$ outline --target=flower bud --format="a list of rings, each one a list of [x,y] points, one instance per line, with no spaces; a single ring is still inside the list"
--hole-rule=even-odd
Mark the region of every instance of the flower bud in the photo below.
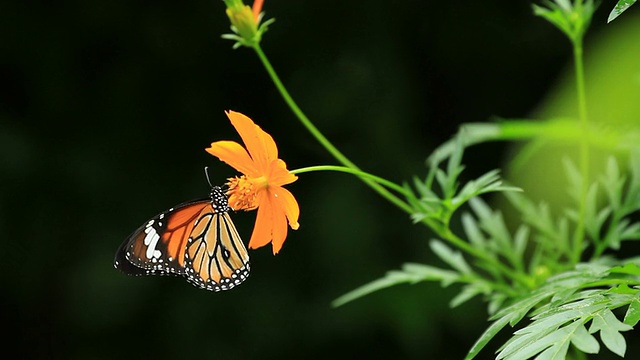
[[[244,45],[245,46],[252,47],[259,44],[263,33],[266,32],[268,25],[274,21],[272,19],[260,24],[262,16],[261,12],[263,1],[259,0],[255,1],[252,8],[242,2],[242,0],[224,0],[226,7],[227,5],[226,13],[231,23],[231,28],[234,34],[226,34],[221,37],[237,41],[234,48]]]

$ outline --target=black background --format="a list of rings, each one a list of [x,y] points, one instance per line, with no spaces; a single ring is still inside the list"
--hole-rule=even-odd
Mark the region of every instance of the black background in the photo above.
[[[210,142],[223,139],[240,140],[222,111],[230,109],[246,113],[275,138],[290,169],[335,162],[290,113],[251,49],[231,50],[232,42],[219,38],[229,27],[222,1],[14,1],[0,5],[0,232],[2,275],[2,323],[8,335],[2,340],[24,358],[275,358],[288,357],[461,359],[487,325],[485,307],[478,299],[451,311],[447,304],[458,288],[443,288],[434,283],[393,287],[334,310],[329,301],[410,261],[441,265],[427,247],[432,234],[349,175],[336,173],[307,173],[289,187],[301,206],[300,230],[291,231],[281,253],[274,257],[269,246],[252,252],[252,275],[246,283],[228,293],[200,291],[181,279],[161,277],[133,278],[121,274],[111,266],[115,250],[130,232],[164,208],[209,193],[202,167],[209,166],[213,180],[221,183],[236,172],[203,151]],[[530,1],[314,1],[266,1],[266,15],[277,19],[263,39],[263,47],[288,89],[316,125],[342,152],[364,169],[398,183],[425,172],[424,159],[464,122],[488,121],[492,116],[527,117],[563,72],[572,70],[569,42],[554,27],[532,14]],[[468,177],[503,165],[504,144],[489,144],[465,156]],[[604,23],[613,3],[606,2],[596,15],[588,40],[609,29]],[[255,213],[238,213],[233,217],[243,237],[248,240]],[[617,21],[638,21],[634,7]],[[487,359],[500,342],[496,340],[484,354]]]

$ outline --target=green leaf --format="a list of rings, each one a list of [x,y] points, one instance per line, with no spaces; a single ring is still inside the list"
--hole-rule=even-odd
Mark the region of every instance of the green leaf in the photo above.
[[[465,360],[470,360],[474,358],[486,345],[498,332],[512,320],[512,317],[508,316],[504,316],[491,324],[485,331],[472,347],[465,358]]]
[[[579,324],[575,330],[571,339],[571,342],[576,348],[585,353],[593,354],[597,354],[600,349],[599,343],[595,337],[588,332],[584,324]]]
[[[640,224],[636,223],[629,225],[630,221],[627,219],[623,219],[614,227],[609,229],[606,239],[608,246],[613,249],[617,250],[620,248],[621,240],[636,239],[640,233]]]
[[[454,150],[449,159],[447,166],[447,173],[451,180],[450,186],[453,187],[455,181],[462,170],[461,166],[462,158],[464,151],[464,146],[462,133],[460,132],[457,136]]]
[[[640,299],[639,290],[635,289],[622,290],[631,275],[637,280],[638,267],[634,265],[615,267],[608,266],[598,263],[584,263],[576,266],[574,270],[564,272],[548,278],[546,282],[525,298],[497,312],[491,319],[496,321],[485,333],[472,349],[467,359],[477,355],[493,336],[508,323],[513,327],[528,315],[533,320],[528,325],[515,332],[513,337],[500,347],[497,358],[506,360],[527,359],[537,356],[536,359],[564,359],[570,344],[585,353],[596,354],[601,349],[598,340],[593,334],[599,330],[603,345],[619,355],[626,351],[626,344],[620,332],[629,330],[640,318]],[[629,305],[624,324],[613,315],[612,310]],[[591,322],[589,331],[584,325]],[[607,289],[604,284],[613,284]],[[620,280],[617,286],[615,280]]]
[[[531,309],[545,299],[550,297],[554,294],[552,290],[543,288],[523,299],[501,310],[489,319],[494,320],[500,317],[508,316],[512,319],[510,323],[511,326],[515,326]]]
[[[529,227],[525,225],[521,225],[516,232],[514,236],[514,253],[516,259],[524,259],[524,253],[527,247],[530,231]]]
[[[564,342],[559,342],[548,348],[535,358],[535,360],[565,360],[570,344],[569,340]]]
[[[546,328],[541,331],[524,335],[525,336],[516,336],[511,338],[500,351],[496,359],[504,359],[508,360],[521,359],[528,359],[551,345],[553,339],[560,334],[551,328]]]
[[[485,249],[487,244],[487,240],[482,233],[477,223],[475,218],[470,214],[466,212],[462,214],[461,218],[463,229],[470,243],[475,247],[479,249]]]
[[[609,289],[609,291],[614,293],[621,294],[627,294],[634,295],[638,293],[638,291],[639,290],[630,288],[626,283],[622,283],[618,285]]]
[[[513,244],[512,240],[501,213],[498,211],[492,211],[490,207],[480,198],[473,198],[469,200],[469,204],[479,220],[482,230],[488,234],[491,239],[488,243],[494,246],[496,252],[504,255],[510,259],[514,260]]]
[[[574,323],[559,330],[551,333],[547,335],[528,347],[523,348],[507,358],[510,360],[525,359],[538,353],[541,348],[549,347],[536,357],[536,360],[561,360],[565,359],[568,349],[576,329],[583,325],[579,322],[574,322]]]
[[[440,187],[445,195],[445,198],[447,198],[447,191],[449,182],[449,178],[447,174],[443,170],[439,168],[435,170],[435,177]]]
[[[462,189],[454,199],[453,201],[454,205],[459,205],[465,202],[469,199],[483,192],[484,188],[490,184],[499,181],[499,170],[495,169],[497,170],[492,170],[475,180],[470,181],[466,183]]]
[[[621,201],[624,183],[625,183],[625,177],[621,175],[617,162],[612,155],[608,160],[605,175],[599,178],[607,195],[610,205],[616,212],[621,206]]]
[[[623,226],[623,230],[620,233],[620,240],[636,240],[640,238],[640,223],[635,223],[628,225],[629,221],[625,219],[621,222],[621,226]]]
[[[584,221],[585,229],[587,233],[592,239],[596,240],[600,240],[600,231],[602,224],[596,220],[598,211],[597,206],[597,190],[598,188],[596,184],[592,184],[589,188],[586,199],[585,208]],[[580,221],[577,211],[573,211],[570,217],[576,222]]]
[[[555,0],[555,2],[559,7],[565,11],[571,11],[573,6],[570,0]]]
[[[609,270],[609,273],[614,273],[627,274],[640,276],[640,267],[636,264],[632,263],[628,263],[623,266],[618,266],[614,267]]]
[[[414,186],[418,193],[421,198],[428,198],[439,199],[436,195],[425,182],[422,182],[418,177],[414,177],[413,180],[414,182]]]
[[[499,169],[494,169],[477,178],[466,183],[462,189],[452,200],[452,204],[456,207],[461,205],[470,199],[478,195],[491,192],[504,191],[523,191],[520,188],[512,186],[503,185],[499,175]]]
[[[581,190],[583,185],[582,176],[579,170],[576,166],[571,160],[567,158],[563,158],[562,160],[565,171],[567,177],[568,187],[568,192],[575,201],[579,203],[581,200],[581,196],[582,192]]]
[[[615,19],[625,11],[637,1],[635,0],[619,0],[615,7],[614,8],[610,13],[608,18],[607,23],[609,23]]]
[[[453,251],[442,242],[434,239],[430,243],[431,248],[438,257],[453,268],[457,270],[463,274],[471,274],[474,272],[464,259],[461,253],[457,251]]]
[[[463,287],[463,290],[456,296],[451,300],[449,304],[451,308],[457,307],[467,301],[476,296],[480,294],[488,294],[491,292],[491,288],[488,284],[481,282],[477,282],[475,283],[469,284]]]
[[[476,216],[481,222],[485,219],[492,218],[492,209],[480,198],[470,199],[469,204]]]
[[[488,314],[493,315],[502,308],[504,304],[508,297],[509,296],[503,293],[493,293],[489,295],[490,299],[487,307],[488,309]]]
[[[540,314],[535,317],[535,321],[526,327],[515,332],[516,335],[536,334],[548,329],[555,329],[570,321],[572,321],[596,311],[602,307],[602,305],[595,304],[591,304],[592,301],[582,300],[577,302],[571,307],[568,306],[564,308],[552,308],[546,313]]]
[[[538,291],[523,299],[499,311],[489,319],[491,320],[495,320],[485,331],[472,347],[464,360],[469,360],[474,358],[498,332],[508,324],[512,326],[516,325],[537,303],[552,295],[548,292],[542,291]]]
[[[436,166],[452,155],[458,146],[460,141],[465,148],[478,143],[488,142],[494,140],[508,140],[503,127],[508,126],[513,123],[531,127],[532,121],[523,121],[519,122],[515,122],[508,122],[508,124],[502,123],[498,124],[494,123],[471,123],[463,124],[460,128],[459,133],[464,133],[464,136],[456,136],[444,143],[434,150],[427,160],[427,163],[432,167]],[[536,122],[534,126],[539,126]]]
[[[501,350],[497,359],[527,359],[541,352],[550,347],[554,349],[544,356],[555,356],[561,354],[561,352],[568,344],[577,328],[582,325],[589,319],[590,315],[602,309],[606,305],[599,303],[600,295],[593,299],[590,298],[564,305],[557,308],[552,308],[534,317],[535,321],[524,328],[515,332],[515,336],[509,340]]]
[[[514,192],[506,192],[505,195],[509,201],[522,215],[522,221],[530,226],[533,233],[532,237],[538,245],[530,263],[530,268],[533,269],[539,265],[538,260],[543,258],[547,261],[555,257],[557,258],[570,252],[569,245],[571,242],[569,235],[569,227],[568,218],[552,215],[548,204],[541,202],[537,206],[530,200],[522,194]]]
[[[570,28],[570,24],[566,18],[563,14],[560,7],[555,6],[552,2],[547,2],[549,8],[547,8],[533,4],[534,14],[542,17],[553,24],[557,27],[562,31],[568,34],[571,32]]]
[[[599,231],[600,231],[605,223],[605,221],[609,218],[613,211],[610,207],[606,206],[599,211],[594,219],[589,219],[586,221],[587,223],[592,222],[595,229],[596,228],[598,232]],[[590,234],[591,237],[595,239],[599,239],[599,233],[593,233],[595,234]]]
[[[607,308],[605,308],[594,317],[589,332],[594,333],[600,330],[600,337],[607,348],[623,358],[626,351],[626,342],[624,338],[620,333],[620,331],[627,331],[632,329],[632,327],[622,322],[616,318],[612,311]]]
[[[428,199],[424,198],[418,199],[409,185],[405,183],[403,187],[405,190],[405,196],[413,211],[411,218],[414,223],[417,223],[428,217],[436,217],[436,219],[440,212],[439,208],[440,204],[439,199]]]
[[[459,281],[460,277],[458,273],[449,270],[445,270],[427,265],[408,263],[403,266],[402,270],[395,270],[387,272],[385,276],[381,278],[359,287],[339,297],[332,302],[332,307],[338,307],[371,293],[396,285],[404,283],[414,284],[423,281],[440,281],[443,287],[453,283]]]
[[[633,301],[630,304],[625,315],[623,322],[628,325],[631,326],[635,326],[640,320],[640,299],[636,296]]]
[[[445,199],[450,199],[454,197],[458,186],[458,177],[465,167],[461,163],[464,150],[463,138],[462,133],[458,133],[455,139],[455,147],[448,160],[446,173],[440,169],[436,170],[436,178],[442,190]]]
[[[581,6],[574,6],[570,0],[555,0],[554,2],[546,1],[544,3],[547,7],[533,5],[534,14],[542,17],[553,24],[569,37],[574,42],[580,39],[588,27],[595,9],[593,0],[587,0],[580,2]]]

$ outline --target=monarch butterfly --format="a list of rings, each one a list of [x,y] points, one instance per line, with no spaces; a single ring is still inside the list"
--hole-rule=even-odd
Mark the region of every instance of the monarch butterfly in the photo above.
[[[188,282],[200,288],[213,291],[228,290],[240,284],[247,279],[250,269],[248,253],[228,213],[230,209],[227,196],[220,186],[211,186],[210,197],[180,204],[157,215],[132,233],[120,246],[115,256],[114,267],[129,275],[171,275],[184,276]]]

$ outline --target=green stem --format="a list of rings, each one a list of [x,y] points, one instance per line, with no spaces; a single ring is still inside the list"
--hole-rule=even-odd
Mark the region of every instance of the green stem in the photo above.
[[[478,250],[453,233],[447,225],[443,226],[439,226],[429,219],[422,220],[428,227],[432,229],[441,237],[467,253],[490,264],[496,268],[504,275],[526,286],[529,284],[528,278],[519,271],[514,271],[495,259]],[[356,175],[362,178],[367,178],[396,191],[406,196],[406,190],[402,187],[385,179],[379,177],[362,171],[340,166],[322,165],[324,166],[314,166],[302,168],[290,171],[291,173],[296,174],[317,171],[334,171],[348,173]],[[411,207],[405,203],[397,204],[411,215],[412,212]]]
[[[403,187],[385,179],[362,171],[353,169],[347,167],[328,165],[322,165],[320,166],[314,166],[291,170],[290,173],[295,174],[299,174],[308,172],[319,171],[332,171],[348,173],[355,175],[362,178],[366,178],[374,181],[388,188],[396,191],[405,196],[409,196],[406,191]],[[405,204],[408,212],[411,208]]]
[[[530,288],[531,283],[528,276],[512,269],[496,259],[489,256],[485,253],[477,249],[453,233],[448,227],[444,227],[443,229],[439,230],[423,220],[425,222],[441,237],[467,253],[489,264],[507,277],[519,283],[527,288]]]
[[[341,163],[350,168],[357,169],[356,165],[353,163],[336,148],[313,124],[298,106],[289,93],[279,78],[260,46],[257,44],[253,47],[271,79],[285,101],[292,111],[300,121],[317,140],[325,148]]]
[[[288,92],[259,45],[255,44],[253,48],[258,56],[270,77],[283,98],[292,111],[300,121],[322,146],[326,148],[340,163],[349,168],[357,171],[361,170],[336,148],[313,124],[298,106]],[[399,198],[391,193],[381,185],[368,178],[362,177],[361,179],[376,192],[403,210],[411,213],[411,209]]]
[[[449,224],[448,219],[443,223],[427,217],[421,220],[425,225],[436,233],[441,238],[448,241],[455,246],[466,253],[479,259],[492,266],[500,273],[526,287],[530,287],[531,282],[527,276],[518,268],[512,269],[498,260],[489,256],[488,254],[477,249],[451,231]],[[365,177],[377,182],[406,196],[408,196],[404,188],[387,180],[361,171],[339,166],[317,166],[307,167],[290,171],[293,175],[307,172],[324,170],[327,171],[336,171],[354,174],[361,177]],[[408,214],[414,213],[409,205],[404,203],[397,205],[404,209]]]
[[[324,147],[341,163],[352,171],[347,171],[343,168],[338,167],[332,170],[349,172],[359,175],[365,174],[353,163],[336,148],[329,141],[313,124],[297,105],[284,86],[260,46],[256,43],[254,49],[274,84],[287,104],[300,121],[317,140]],[[424,219],[423,222],[440,236],[458,247],[469,254],[474,256],[488,263],[493,265],[510,278],[526,286],[529,284],[528,278],[524,275],[514,271],[498,261],[479,251],[452,233],[448,227],[443,227],[439,226],[428,219]],[[382,196],[390,201],[404,211],[410,214],[413,213],[412,208],[399,198],[391,193],[376,181],[372,175],[359,176],[363,181]],[[299,168],[296,172],[312,171],[308,169],[303,171]],[[405,193],[403,189],[401,193]],[[343,170],[337,170],[339,168]]]
[[[595,244],[595,248],[593,253],[591,257],[592,260],[600,258],[603,253],[611,243],[611,239],[617,236],[616,232],[621,221],[624,215],[623,213],[618,211],[614,211],[610,224],[608,225],[608,229],[605,235],[600,239],[594,239]]]
[[[580,145],[580,169],[582,177],[582,181],[579,209],[579,219],[574,237],[573,252],[573,256],[572,260],[573,264],[577,264],[580,260],[583,249],[583,245],[585,236],[585,225],[584,220],[586,212],[586,205],[589,183],[589,157],[588,134],[588,123],[586,102],[585,85],[583,58],[582,35],[579,35],[572,40],[575,65],[577,95],[579,118],[583,136]]]

